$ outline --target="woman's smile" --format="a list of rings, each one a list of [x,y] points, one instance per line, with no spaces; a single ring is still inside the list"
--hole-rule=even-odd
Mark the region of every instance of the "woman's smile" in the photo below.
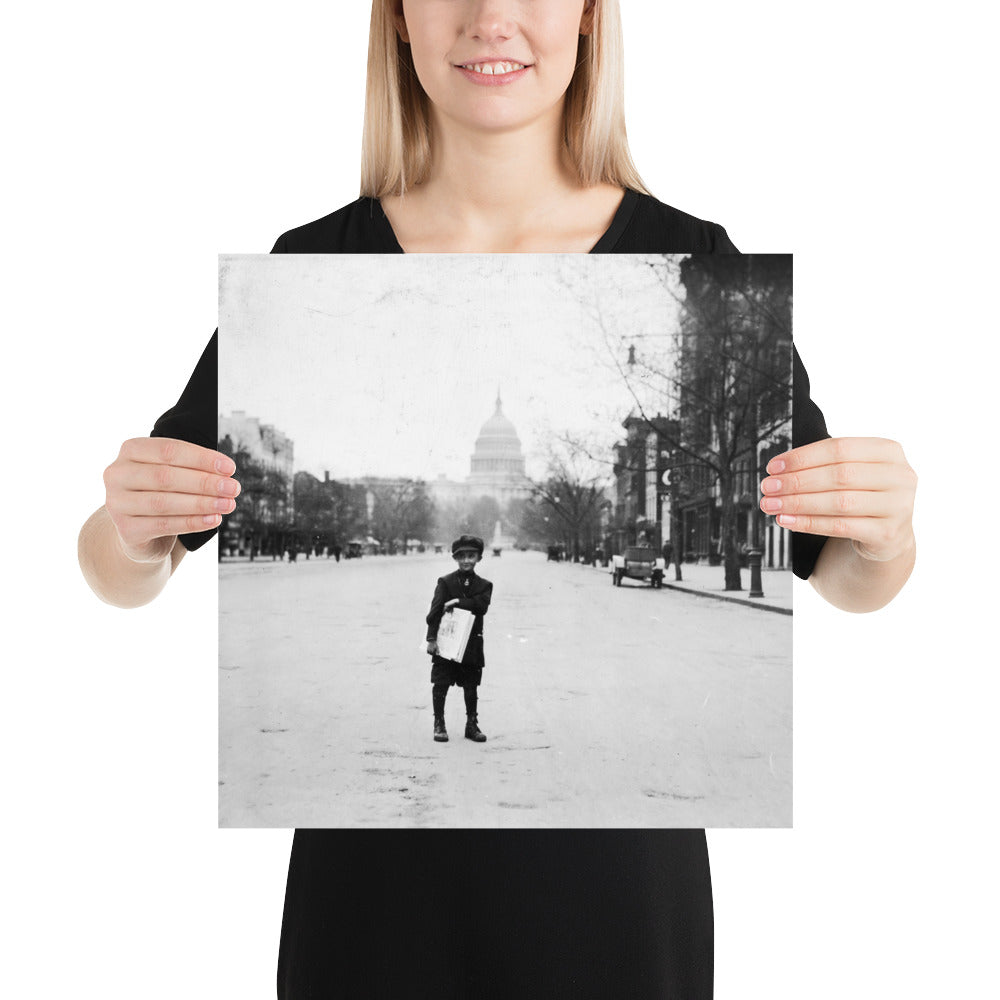
[[[470,81],[481,86],[494,86],[507,84],[523,77],[530,67],[522,63],[510,61],[485,61],[460,64],[455,67]]]

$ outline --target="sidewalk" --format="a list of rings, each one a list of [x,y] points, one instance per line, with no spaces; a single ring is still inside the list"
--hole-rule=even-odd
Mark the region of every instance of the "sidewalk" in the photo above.
[[[724,570],[722,566],[682,564],[683,581],[674,581],[675,569],[672,563],[667,569],[663,585],[665,589],[683,590],[705,597],[742,604],[763,610],[792,615],[792,570],[761,570],[762,589],[765,596],[761,598],[749,598],[750,574],[749,568],[741,570],[742,591],[724,591]],[[627,580],[622,582],[624,587],[646,585]],[[597,566],[597,571],[610,574],[611,570]]]

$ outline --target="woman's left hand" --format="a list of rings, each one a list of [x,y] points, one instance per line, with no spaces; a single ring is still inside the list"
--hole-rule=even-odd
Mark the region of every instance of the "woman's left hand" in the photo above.
[[[768,478],[762,480],[760,508],[764,513],[776,516],[779,524],[796,532],[850,539],[857,554],[865,559],[885,563],[909,552],[914,546],[912,516],[917,477],[897,442],[879,438],[831,438],[800,447],[772,459],[767,466]]]

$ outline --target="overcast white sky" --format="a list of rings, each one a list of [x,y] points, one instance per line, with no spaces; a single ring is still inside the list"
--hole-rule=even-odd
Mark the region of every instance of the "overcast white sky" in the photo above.
[[[295,441],[295,468],[338,477],[369,475],[465,478],[478,430],[494,411],[499,386],[504,412],[518,430],[532,476],[544,475],[547,436],[567,433],[609,445],[621,436],[620,422],[634,403],[612,364],[625,362],[630,337],[640,353],[667,352],[676,322],[676,300],[644,258],[625,255],[226,255],[220,256],[220,413],[241,410],[277,427]]]

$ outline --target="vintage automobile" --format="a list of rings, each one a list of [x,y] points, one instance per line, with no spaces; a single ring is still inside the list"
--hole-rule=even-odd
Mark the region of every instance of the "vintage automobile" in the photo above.
[[[358,539],[348,541],[346,550],[344,554],[346,559],[361,558],[363,554],[364,542]]]
[[[649,582],[654,589],[662,587],[666,566],[664,558],[658,556],[652,547],[626,547],[624,555],[612,555],[612,582],[614,586],[620,586],[625,578]]]

